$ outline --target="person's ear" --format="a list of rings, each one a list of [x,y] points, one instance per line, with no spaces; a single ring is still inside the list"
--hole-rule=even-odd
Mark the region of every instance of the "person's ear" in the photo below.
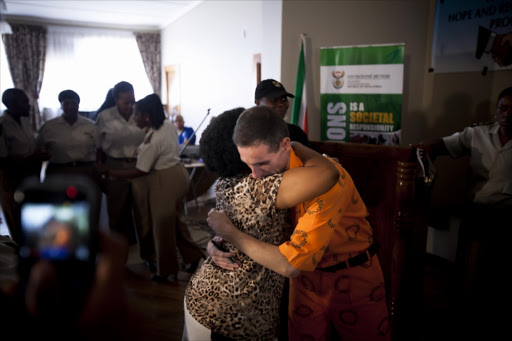
[[[285,151],[289,151],[291,148],[291,141],[289,137],[285,137],[281,142],[281,148]]]

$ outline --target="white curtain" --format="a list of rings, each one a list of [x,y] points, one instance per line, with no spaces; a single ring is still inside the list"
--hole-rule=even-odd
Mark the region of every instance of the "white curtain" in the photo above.
[[[153,92],[151,85],[148,80],[140,53],[133,32],[110,30],[48,26],[48,43],[45,73],[39,101],[43,114],[43,120],[47,120],[60,114],[58,95],[62,90],[71,89],[77,92],[80,97],[80,111],[95,111],[101,106],[109,89],[119,82],[124,81],[130,82],[134,86],[136,99],[140,99]]]

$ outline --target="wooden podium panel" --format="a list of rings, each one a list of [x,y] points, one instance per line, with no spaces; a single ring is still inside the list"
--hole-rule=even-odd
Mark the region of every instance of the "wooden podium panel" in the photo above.
[[[384,146],[364,144],[311,141],[312,148],[331,157],[336,157],[351,176],[369,211],[369,220],[374,232],[374,241],[381,245],[378,255],[384,275],[391,326],[394,340],[401,339],[412,327],[408,320],[419,316],[417,313],[422,306],[423,294],[424,259],[426,251],[427,221],[426,216],[426,192],[423,179],[416,176],[419,164],[417,164],[414,148]]]

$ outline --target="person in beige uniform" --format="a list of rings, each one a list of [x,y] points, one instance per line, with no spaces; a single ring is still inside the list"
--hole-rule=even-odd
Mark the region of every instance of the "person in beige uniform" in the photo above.
[[[22,89],[12,88],[4,91],[2,97],[2,101],[7,109],[0,118],[0,193],[2,209],[6,221],[10,236],[15,242],[19,243],[21,239],[19,223],[17,223],[14,200],[14,192],[27,176],[38,176],[41,170],[41,165],[45,155],[36,150],[36,146],[35,133],[31,126],[29,118],[30,107],[29,100],[26,94]]]
[[[136,103],[136,111],[135,118],[140,129],[146,132],[144,140],[138,148],[136,165],[129,169],[111,169],[107,167],[103,170],[111,177],[128,178],[133,179],[133,190],[137,210],[144,219],[141,228],[137,229],[137,236],[141,258],[150,264],[156,260],[156,274],[151,278],[156,281],[166,281],[171,274],[175,280],[180,269],[176,252],[178,247],[185,263],[197,265],[204,255],[200,248],[192,242],[187,230],[179,228],[177,212],[177,206],[186,193],[189,187],[189,176],[187,170],[180,161],[178,145],[177,132],[172,123],[166,119],[159,95],[151,94]]]
[[[96,123],[97,149],[97,163],[106,165],[109,169],[129,169],[135,167],[136,161],[136,151],[144,137],[144,132],[138,128],[133,115],[133,107],[135,100],[133,87],[130,83],[122,81],[114,86],[113,93],[117,105],[99,113]],[[132,185],[130,179],[108,178],[106,184],[106,196],[110,230],[125,235],[131,244],[136,243],[135,232],[135,226],[140,224],[141,219],[133,209],[133,202]]]
[[[487,312],[498,311],[503,307],[503,298],[508,296],[508,256],[512,232],[510,218],[512,207],[512,87],[507,87],[500,92],[496,101],[494,121],[470,126],[449,136],[435,138],[412,146],[424,150],[434,162],[438,156],[448,156],[452,158],[469,157],[469,163],[467,173],[468,181],[464,200],[461,204],[459,232],[455,262],[458,302],[462,326],[471,325],[467,336],[475,337],[477,331],[485,335],[487,339],[493,339],[489,331],[498,332],[494,335],[503,335],[507,325],[496,319],[497,314],[491,314]]]
[[[50,157],[49,162],[45,171],[45,178],[48,176],[57,176],[58,174],[75,175],[85,176],[98,186],[96,193],[97,193],[96,204],[99,210],[101,203],[101,192],[99,188],[99,175],[95,168],[96,148],[96,127],[93,121],[78,114],[80,99],[79,95],[73,90],[64,90],[59,94],[58,98],[63,111],[62,115],[46,122],[43,125],[39,130],[37,140],[37,146],[42,150],[48,153]]]
[[[72,90],[64,90],[59,94],[58,98],[63,111],[62,115],[44,123],[40,129],[37,139],[37,143],[38,147],[47,152],[50,156],[49,163],[46,169],[46,176],[57,173],[76,174],[82,174],[89,177],[94,181],[98,181],[95,175],[96,141],[96,127],[93,121],[78,114],[80,99],[79,95]]]

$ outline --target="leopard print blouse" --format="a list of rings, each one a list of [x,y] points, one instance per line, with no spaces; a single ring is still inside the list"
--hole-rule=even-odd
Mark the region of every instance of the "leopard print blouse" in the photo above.
[[[236,340],[276,340],[279,323],[279,308],[284,282],[284,277],[258,264],[242,253],[238,251],[230,243],[224,243],[230,250],[237,253],[237,257],[242,263],[241,267],[235,271],[227,271],[217,266],[209,257],[191,279],[185,293],[187,308],[195,319],[210,330]],[[289,238],[291,227],[287,210],[276,210],[275,205],[277,194],[282,178],[282,173],[262,178],[254,179],[249,176],[242,177],[220,178],[215,187],[217,209],[225,210],[233,223],[239,229],[264,242],[279,245]]]

